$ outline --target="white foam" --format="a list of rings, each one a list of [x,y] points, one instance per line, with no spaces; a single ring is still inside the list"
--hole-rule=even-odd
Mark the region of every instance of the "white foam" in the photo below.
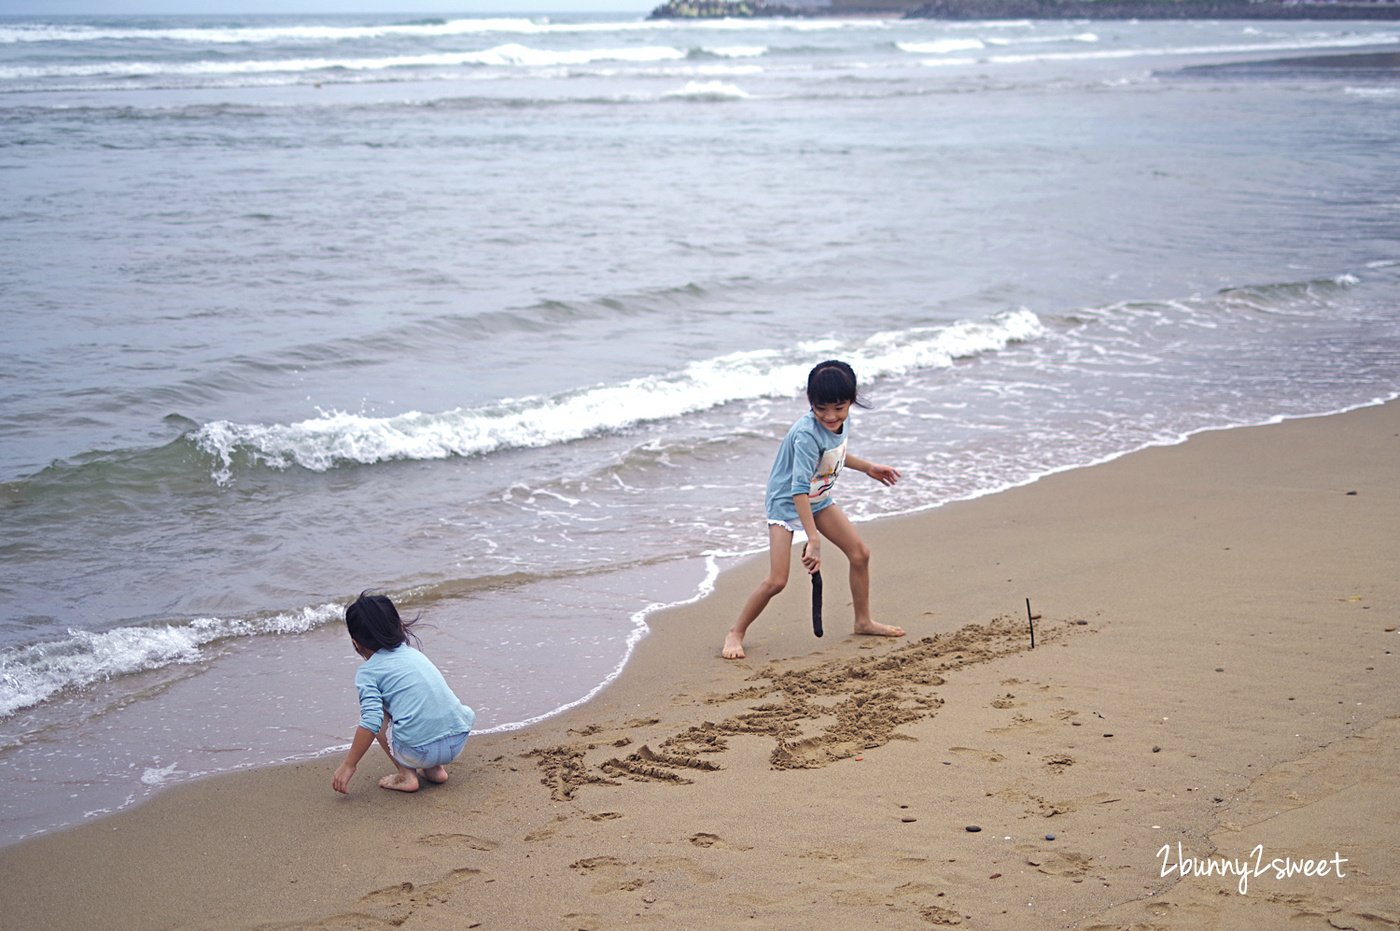
[[[39,23],[11,23],[0,26],[0,44],[27,42],[165,41],[210,44],[287,45],[373,39],[383,37],[432,37],[504,33],[524,35],[586,34],[599,32],[644,31],[724,31],[779,30],[797,32],[884,29],[889,25],[879,20],[773,20],[769,19],[709,20],[682,23],[666,20],[648,20],[575,23],[550,21],[547,17],[487,17],[392,24],[341,26],[326,24],[290,24],[275,26],[229,26],[150,28],[131,28]]]
[[[1384,97],[1392,97],[1400,95],[1400,86],[1348,86],[1343,89],[1345,94],[1354,96],[1379,98]]]
[[[749,94],[736,86],[716,80],[706,81],[695,81],[691,80],[682,88],[666,92],[663,96],[671,98],[683,98],[713,101],[742,99],[749,98]]]
[[[600,61],[652,62],[685,58],[687,52],[668,46],[652,46],[605,49],[586,49],[555,51],[535,49],[516,44],[502,45],[483,52],[472,53],[461,56],[463,64],[470,62],[492,65],[519,65],[534,66],[577,65]]]
[[[739,58],[760,57],[768,52],[768,48],[764,46],[728,46],[724,47],[702,48],[704,52],[720,57],[731,58]]]
[[[140,779],[141,784],[151,786],[160,786],[171,780],[172,776],[176,775],[178,764],[171,763],[167,766],[158,768],[150,767],[145,768]]]
[[[221,44],[280,44],[372,39],[387,36],[448,36],[498,32],[537,33],[550,31],[549,24],[523,18],[488,18],[414,23],[359,26],[337,26],[326,24],[288,24],[282,26],[143,28],[111,28],[79,25],[63,26],[48,24],[12,24],[0,28],[0,43],[29,42],[142,41],[164,41]]]
[[[1141,57],[1188,56],[1251,53],[1283,53],[1293,51],[1334,48],[1349,48],[1400,42],[1400,35],[1383,33],[1368,35],[1321,36],[1273,42],[1206,46],[1132,48],[1106,49],[1078,52],[1048,52],[990,56],[983,61],[1006,64],[1014,64],[1053,61],[1079,61],[1128,59]]]
[[[981,40],[974,38],[970,39],[945,39],[929,42],[895,42],[896,47],[902,51],[917,54],[942,54],[959,51],[979,50],[985,48],[985,44]]]
[[[1080,33],[1071,35],[1035,36],[1013,37],[992,37],[985,40],[987,44],[995,46],[1003,46],[1070,42],[1095,43],[1099,41],[1098,35],[1094,33]]]
[[[203,655],[201,647],[218,640],[233,637],[305,632],[340,616],[341,605],[327,604],[263,618],[198,618],[188,624],[122,627],[100,633],[70,629],[66,640],[8,649],[0,653],[0,719],[42,702],[59,692],[116,676],[198,661]]]
[[[655,46],[549,51],[512,43],[481,51],[359,58],[248,59],[233,61],[214,59],[199,61],[105,61],[82,64],[62,64],[0,67],[0,79],[11,80],[63,77],[185,75],[234,75],[317,72],[334,69],[349,71],[378,71],[401,68],[446,67],[474,65],[546,67],[564,65],[580,65],[600,61],[651,62],[684,59],[687,52],[668,46]]]
[[[386,417],[330,411],[314,419],[288,424],[238,424],[226,421],[210,422],[192,435],[195,444],[218,461],[214,477],[223,484],[231,481],[236,458],[279,469],[296,466],[321,473],[343,463],[369,464],[393,460],[427,460],[484,454],[507,448],[544,447],[646,422],[682,416],[731,402],[792,395],[801,391],[814,353],[839,354],[857,367],[863,380],[952,365],[954,360],[1001,349],[1012,343],[1036,339],[1045,332],[1038,318],[1025,308],[978,321],[878,333],[859,343],[830,339],[807,342],[793,350],[754,350],[690,363],[682,369],[610,385],[598,385],[552,396],[508,399],[489,406],[432,413],[412,412]]]

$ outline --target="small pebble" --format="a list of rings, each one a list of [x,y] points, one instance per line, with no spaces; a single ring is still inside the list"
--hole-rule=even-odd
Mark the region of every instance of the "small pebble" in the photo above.
[[[1151,749],[1153,753],[1158,753],[1162,750],[1160,746],[1155,746]]]
[[[968,832],[973,833],[980,832],[982,829],[978,826],[974,825],[970,825],[964,829]]]
[[[1051,841],[1055,840],[1055,834],[1048,834],[1044,836],[1047,841]]]
[[[917,818],[913,816],[905,816],[900,819],[904,823],[912,823],[917,821]]]
[[[999,878],[1003,875],[1000,873],[994,873],[989,876],[990,879],[994,879]]]

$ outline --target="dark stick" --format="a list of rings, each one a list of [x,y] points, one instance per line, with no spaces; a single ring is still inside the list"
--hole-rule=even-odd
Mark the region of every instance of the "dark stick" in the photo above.
[[[820,570],[811,574],[812,588],[812,623],[815,636],[819,638],[823,637],[822,610],[822,598],[823,584]]]
[[[1027,597],[1026,602],[1028,621],[1030,629],[1030,637],[1031,649],[1035,648],[1034,616],[1032,613],[1029,599]]]

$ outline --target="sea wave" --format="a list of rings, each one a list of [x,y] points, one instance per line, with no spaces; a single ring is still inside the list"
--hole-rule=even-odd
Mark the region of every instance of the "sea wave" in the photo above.
[[[670,98],[682,98],[694,100],[712,101],[746,99],[751,95],[734,85],[717,80],[703,81],[697,81],[691,80],[683,88],[666,92],[663,96]]]
[[[957,51],[970,51],[984,49],[985,45],[980,39],[972,38],[951,38],[927,42],[896,42],[895,45],[899,50],[916,54],[941,54]]]
[[[770,50],[765,46],[725,46],[721,47],[702,47],[698,53],[723,58],[747,58],[764,56]]]
[[[932,41],[914,42],[894,42],[895,47],[902,51],[914,54],[944,54],[952,52],[981,50],[989,46],[1000,47],[1076,42],[1081,43],[1095,43],[1099,41],[1098,35],[1091,33],[1039,36],[1035,35],[1016,37],[999,36],[982,38],[946,38]]]
[[[508,448],[535,448],[569,442],[605,432],[623,430],[641,423],[677,417],[737,401],[790,396],[801,389],[814,354],[838,354],[855,364],[864,380],[903,374],[913,370],[952,366],[955,360],[993,352],[1015,343],[1033,340],[1046,333],[1037,315],[1023,308],[977,321],[878,333],[861,342],[815,341],[787,351],[763,350],[740,352],[688,364],[682,370],[565,392],[552,396],[511,399],[483,407],[429,413],[413,412],[387,417],[332,411],[313,419],[290,424],[244,424],[222,421],[205,424],[190,439],[218,463],[213,477],[222,484],[232,481],[234,469],[252,464],[279,469],[298,467],[321,473],[342,464],[370,464],[394,460],[426,460],[485,454]]]
[[[157,41],[216,44],[251,44],[296,43],[359,40],[396,36],[434,37],[498,32],[535,33],[550,31],[549,23],[527,18],[485,18],[481,19],[425,20],[420,22],[371,25],[293,24],[266,26],[243,25],[175,26],[149,28],[15,23],[0,27],[0,43],[38,42]]]
[[[12,22],[0,26],[0,44],[21,43],[71,43],[125,41],[255,45],[278,45],[370,40],[391,37],[428,38],[500,33],[539,35],[606,32],[693,31],[701,30],[731,32],[762,30],[809,32],[851,29],[866,30],[887,28],[890,24],[877,20],[823,18],[811,20],[703,20],[679,24],[674,21],[630,20],[598,22],[553,21],[548,17],[486,17],[457,19],[426,19],[414,22],[351,25],[296,23],[272,25],[215,24],[202,26],[180,25],[148,27]]]
[[[1094,33],[1078,33],[1069,35],[1007,37],[989,37],[984,40],[988,45],[1003,46],[1068,42],[1095,43],[1099,41],[1099,36]]]
[[[305,632],[340,617],[342,605],[326,604],[269,616],[238,618],[200,617],[187,623],[156,626],[125,626],[102,632],[70,630],[67,639],[8,649],[0,653],[0,720],[40,703],[60,692],[117,676],[199,661],[204,657],[203,646],[229,638]]]
[[[1275,54],[1283,52],[1337,48],[1353,48],[1400,43],[1400,36],[1391,31],[1365,34],[1300,36],[1296,38],[1271,42],[1171,47],[1108,48],[1089,51],[1051,51],[985,55],[976,59],[964,58],[924,59],[921,64],[943,66],[978,63],[1015,64],[1060,61],[1116,60],[1170,56],[1188,56],[1265,53]]]
[[[544,67],[587,64],[600,61],[649,62],[683,59],[689,52],[669,46],[647,46],[593,49],[547,50],[511,43],[479,51],[351,58],[318,57],[293,59],[255,58],[240,60],[209,59],[196,61],[175,61],[110,59],[86,63],[53,63],[0,67],[0,80],[29,80],[110,76],[201,75],[237,75],[279,73],[306,73],[335,70],[352,71],[378,71],[401,68],[476,66],[515,66]]]

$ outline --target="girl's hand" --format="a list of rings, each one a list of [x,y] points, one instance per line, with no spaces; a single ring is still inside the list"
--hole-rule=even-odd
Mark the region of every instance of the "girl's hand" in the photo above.
[[[356,770],[356,766],[348,762],[344,762],[336,771],[333,778],[333,789],[338,792],[348,795],[348,786]]]
[[[898,470],[890,466],[871,463],[867,470],[867,474],[872,478],[887,486],[894,486],[900,477],[900,474]]]
[[[819,542],[809,541],[804,547],[801,562],[810,575],[816,572],[820,569],[821,562],[820,547]]]

